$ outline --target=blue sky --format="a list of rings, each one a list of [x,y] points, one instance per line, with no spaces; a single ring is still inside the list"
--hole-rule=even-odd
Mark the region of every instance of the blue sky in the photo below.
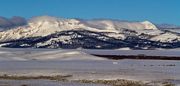
[[[122,20],[139,21],[148,20],[155,23],[167,23],[180,25],[180,0],[0,0],[0,16],[9,17],[16,16],[20,16],[28,18],[35,16],[47,15],[54,16],[69,18],[81,18],[85,19],[102,18],[118,19]]]

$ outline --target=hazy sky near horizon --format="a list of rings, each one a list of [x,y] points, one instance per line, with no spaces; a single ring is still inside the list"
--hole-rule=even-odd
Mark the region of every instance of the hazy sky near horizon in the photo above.
[[[166,23],[180,25],[180,0],[0,0],[0,16],[6,17],[19,16],[25,17],[28,18],[35,16],[47,15],[54,16],[69,18],[81,18],[85,19],[102,18],[118,19],[123,20],[137,21],[141,21],[148,20],[155,23]]]

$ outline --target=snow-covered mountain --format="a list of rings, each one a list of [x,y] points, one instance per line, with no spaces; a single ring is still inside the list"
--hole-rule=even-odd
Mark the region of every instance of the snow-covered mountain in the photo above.
[[[179,43],[180,37],[178,33],[173,32],[169,31],[165,31],[157,28],[154,24],[148,21],[138,22],[132,22],[115,20],[101,19],[91,20],[71,19],[59,18],[47,16],[42,16],[38,17],[35,17],[29,20],[27,25],[23,26],[16,27],[12,29],[0,32],[0,46],[3,47],[19,48],[23,47],[44,48],[88,48],[105,49],[103,48],[110,49],[116,49],[121,48],[128,47],[132,49],[142,49],[163,48],[175,48],[179,47]]]
[[[180,33],[180,26],[175,25],[171,24],[159,24],[157,25],[156,25],[159,29],[173,32],[178,33]]]

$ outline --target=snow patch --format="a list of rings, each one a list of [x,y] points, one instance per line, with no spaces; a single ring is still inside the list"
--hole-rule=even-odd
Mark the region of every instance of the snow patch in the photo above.
[[[164,33],[164,34],[157,36],[156,36],[150,39],[154,41],[167,42],[171,42],[180,40],[180,37],[175,34],[169,33]]]

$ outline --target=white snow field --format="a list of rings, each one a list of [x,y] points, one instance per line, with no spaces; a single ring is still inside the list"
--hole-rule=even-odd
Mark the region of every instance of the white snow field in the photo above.
[[[73,76],[68,79],[73,80],[84,80],[82,79],[91,80],[111,80],[122,79],[140,81],[146,82],[161,81],[167,81],[165,80],[171,81],[176,84],[180,84],[180,62],[175,60],[171,61],[167,60],[132,60],[128,59],[122,60],[110,60],[90,55],[89,53],[110,54],[127,54],[127,53],[131,54],[138,53],[142,52],[143,53],[148,51],[125,51],[121,50],[86,50],[66,50],[44,49],[11,49],[1,48],[0,51],[0,75],[4,75],[29,76],[41,76],[46,75],[50,76],[57,75],[71,75]],[[73,85],[67,82],[68,83],[60,82],[54,82],[55,86],[61,86],[63,83],[63,86],[104,86],[102,85],[86,85],[79,83],[73,83]],[[169,54],[170,55],[179,55],[178,50],[169,50],[169,52],[161,50],[156,50],[158,51],[149,51],[150,52],[155,52],[160,54],[167,55],[168,52]],[[25,83],[28,81],[22,81],[4,80],[0,80],[0,83],[8,82],[11,83],[16,83],[20,82]],[[49,84],[53,83],[53,81],[46,81],[50,83]],[[41,82],[47,82],[42,80],[40,80],[38,81]],[[32,83],[37,83],[35,79]],[[45,85],[36,85],[39,86],[47,86]]]
[[[0,61],[25,61],[36,60],[43,61],[47,60],[48,61],[53,60],[57,61],[58,60],[107,60],[104,58],[96,57],[88,54],[82,51],[78,50],[64,50],[48,49],[11,49],[1,48],[0,51]]]
[[[0,48],[0,61],[29,61],[33,60],[42,61],[49,61],[66,60],[107,60],[107,59],[99,57],[94,56],[90,54],[105,55],[139,55],[143,54],[147,56],[173,56],[178,57],[180,56],[179,49],[163,50],[131,50],[124,48],[116,50],[107,50],[89,49],[54,49],[34,49],[28,48],[24,49],[18,48],[20,49],[16,48],[12,49],[13,48]]]

